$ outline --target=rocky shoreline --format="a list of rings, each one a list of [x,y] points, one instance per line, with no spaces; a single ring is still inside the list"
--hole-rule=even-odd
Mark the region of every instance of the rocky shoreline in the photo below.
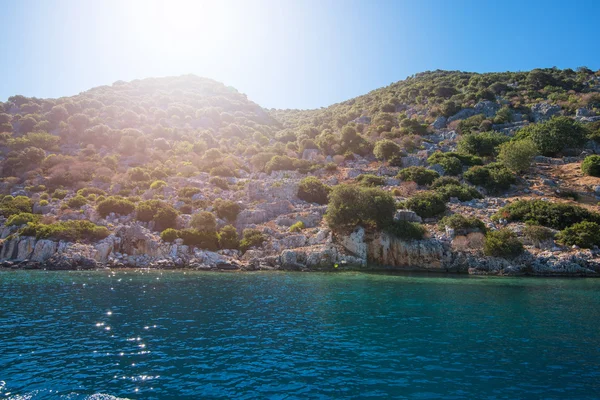
[[[90,270],[102,268],[117,269],[129,268],[138,269],[182,269],[206,271],[329,271],[444,272],[475,275],[521,276],[574,276],[591,277],[600,276],[600,252],[582,249],[531,252],[527,252],[512,260],[484,256],[477,250],[455,250],[452,242],[468,240],[468,236],[455,237],[451,240],[432,238],[422,240],[406,241],[384,233],[368,233],[361,227],[346,235],[334,235],[330,230],[322,229],[319,235],[319,243],[307,246],[282,249],[272,242],[259,249],[251,249],[242,254],[236,250],[207,251],[184,245],[179,240],[172,244],[163,242],[149,230],[137,223],[120,229],[105,239],[94,244],[85,244],[17,236],[5,238],[0,251],[0,269]]]

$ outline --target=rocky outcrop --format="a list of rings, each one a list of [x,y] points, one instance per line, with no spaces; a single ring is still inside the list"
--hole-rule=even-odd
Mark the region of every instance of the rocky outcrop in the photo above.
[[[534,122],[542,122],[550,119],[554,116],[559,115],[561,111],[561,107],[557,105],[553,105],[546,102],[541,102],[543,103],[538,103],[532,106],[531,111],[531,115]]]

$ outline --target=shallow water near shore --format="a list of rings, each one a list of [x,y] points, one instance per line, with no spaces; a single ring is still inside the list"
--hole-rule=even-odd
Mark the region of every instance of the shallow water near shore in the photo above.
[[[56,398],[77,399],[122,397],[129,398],[273,398],[416,398],[420,399],[517,398],[600,398],[600,279],[471,277],[454,275],[334,273],[212,273],[173,271],[128,271],[81,272],[0,271],[0,398]]]

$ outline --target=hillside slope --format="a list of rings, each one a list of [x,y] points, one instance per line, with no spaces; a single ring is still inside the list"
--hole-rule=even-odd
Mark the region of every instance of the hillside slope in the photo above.
[[[591,154],[600,152],[600,73],[582,67],[576,71],[555,69],[483,74],[449,71],[425,72],[348,101],[317,110],[265,110],[234,89],[208,79],[191,76],[144,79],[95,88],[75,96],[56,99],[39,99],[14,96],[0,105],[1,199],[0,206],[3,244],[0,256],[7,266],[53,266],[61,269],[95,265],[262,269],[283,268],[301,269],[384,266],[399,268],[436,269],[475,273],[594,274],[600,272],[599,235],[600,160]]]

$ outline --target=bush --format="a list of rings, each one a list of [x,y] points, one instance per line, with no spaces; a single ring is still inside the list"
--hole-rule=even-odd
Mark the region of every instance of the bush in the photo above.
[[[461,214],[452,214],[454,215],[444,217],[440,220],[438,224],[438,228],[443,231],[446,226],[453,229],[457,235],[466,235],[473,232],[480,232],[485,234],[487,231],[485,224],[479,219],[475,217],[466,217]]]
[[[328,200],[328,196],[332,189],[327,185],[321,182],[318,178],[314,177],[306,177],[300,181],[297,194],[298,198],[307,202],[312,203],[322,204],[327,204]]]
[[[67,190],[59,189],[55,189],[52,195],[52,198],[61,200],[65,198],[67,196],[68,192]]]
[[[371,174],[361,174],[355,179],[363,186],[371,187],[378,186],[384,186],[385,184],[385,178]]]
[[[242,252],[246,252],[249,248],[254,247],[258,247],[262,245],[267,238],[258,230],[248,228],[243,230],[243,237],[240,243],[240,248]]]
[[[377,159],[382,160],[390,160],[394,156],[400,154],[400,146],[394,142],[387,139],[377,141],[374,147],[373,153]]]
[[[586,221],[600,223],[600,214],[587,210],[589,209],[574,205],[562,203],[553,203],[541,200],[519,200],[500,209],[492,218],[496,220],[504,218],[510,221],[517,221],[528,222],[532,224],[545,226],[556,229],[564,229],[571,225]]]
[[[438,178],[431,184],[430,189],[434,189],[442,187],[449,185],[455,185],[459,186],[461,185],[460,181],[456,178],[447,176],[443,176]]]
[[[535,225],[531,225],[527,224],[523,229],[523,235],[528,239],[535,245],[539,246],[541,243],[555,239],[554,238],[554,232],[550,229],[543,226]]]
[[[145,222],[154,221],[154,229],[157,231],[162,231],[168,228],[175,228],[177,224],[177,220],[178,212],[169,204],[159,200],[147,200],[139,203],[136,208],[136,218],[141,221]]]
[[[43,206],[47,206],[49,204],[47,200],[40,200],[39,203],[39,205],[43,207]]]
[[[128,172],[129,177],[131,181],[138,182],[140,182],[149,181],[151,178],[148,172],[145,170],[139,167],[134,167],[136,168],[131,168]]]
[[[87,199],[84,197],[80,195],[76,195],[68,200],[67,204],[69,208],[76,209],[81,207],[86,204],[87,204]]]
[[[239,241],[237,231],[232,225],[225,225],[219,232],[219,247],[222,249],[238,249],[239,245]]]
[[[520,173],[529,169],[533,159],[538,152],[537,147],[531,139],[522,139],[520,140],[516,140],[504,143],[500,145],[497,159],[509,169],[516,173]]]
[[[176,230],[172,228],[168,228],[161,232],[160,236],[163,241],[168,242],[174,242],[178,237],[179,239],[179,232]]]
[[[584,174],[589,176],[600,177],[600,155],[590,155],[585,158],[581,165],[581,169]]]
[[[491,156],[495,154],[498,146],[510,140],[510,138],[503,134],[498,132],[485,132],[483,133],[473,134],[462,136],[458,143],[458,151],[473,155],[484,156]]]
[[[84,188],[77,191],[77,195],[79,195],[87,198],[89,196],[93,194],[93,195],[102,196],[106,195],[105,191],[101,189],[92,187],[87,187],[89,188]]]
[[[406,240],[420,240],[424,237],[426,230],[421,224],[415,222],[403,221],[395,221],[388,225],[385,229],[385,231],[401,239]]]
[[[102,217],[106,217],[111,213],[122,215],[127,215],[131,213],[136,209],[135,204],[128,200],[118,197],[113,197],[111,196],[102,201],[99,202],[96,207],[97,211]]]
[[[509,188],[511,184],[515,183],[516,179],[515,175],[501,163],[493,163],[483,166],[474,166],[464,173],[464,177],[466,180],[475,185],[483,186],[490,191],[495,193],[503,191]]]
[[[557,238],[559,242],[565,245],[570,246],[576,245],[582,248],[592,248],[595,246],[600,246],[600,224],[595,222],[583,221],[566,228],[562,231],[558,233]]]
[[[311,167],[312,167],[313,163],[307,160],[298,159],[285,156],[275,156],[265,165],[265,172],[269,174],[274,171],[285,170],[297,170],[302,173],[308,173]]]
[[[26,213],[32,213],[33,203],[28,197],[24,196],[18,196],[14,197],[9,195],[4,197],[0,203],[0,214],[7,218],[15,214]]]
[[[219,217],[227,220],[232,223],[235,222],[238,215],[241,210],[241,206],[235,202],[228,200],[224,200],[219,198],[214,201],[213,207],[215,211]]]
[[[30,213],[24,212],[22,213],[14,214],[10,216],[6,222],[6,226],[20,226],[25,225],[29,223],[36,223],[40,221],[41,217],[42,216]]]
[[[329,203],[325,217],[330,227],[335,230],[341,230],[352,229],[360,224],[375,225],[380,229],[392,223],[396,207],[394,198],[388,193],[378,188],[367,188],[354,185],[341,184],[334,187],[329,198]]]
[[[183,239],[184,244],[190,246],[194,246],[200,248],[209,250],[214,251],[218,249],[218,237],[215,230],[211,232],[201,231],[196,229],[190,228],[192,229],[184,229],[179,231],[178,234],[179,238]]]
[[[192,196],[201,192],[201,189],[196,187],[182,187],[178,192],[178,196],[182,198],[191,198]]]
[[[89,241],[91,242],[103,239],[109,235],[109,231],[106,227],[96,225],[89,221],[85,220],[69,220],[67,221],[62,221],[50,224],[30,223],[21,232],[21,236],[34,236],[39,239],[50,239],[70,241]]]
[[[468,201],[476,198],[479,199],[484,197],[477,189],[471,186],[463,184],[450,184],[443,186],[439,186],[433,190],[445,200],[443,201],[449,201],[452,197],[456,198],[460,201]]]
[[[209,179],[209,183],[224,190],[228,190],[229,188],[228,183],[224,178],[220,177],[212,177]]]
[[[227,177],[234,177],[236,176],[235,172],[225,165],[220,165],[215,167],[210,170],[210,176]]]
[[[290,232],[296,232],[294,233],[301,232],[305,227],[305,225],[303,221],[299,221],[290,226],[289,231]]]
[[[428,185],[432,184],[435,179],[439,178],[439,173],[433,170],[424,167],[418,166],[413,166],[404,169],[400,171],[397,177],[405,181],[413,181],[420,185]]]
[[[548,121],[542,123],[532,124],[521,129],[517,133],[516,138],[523,139],[527,138],[531,139],[541,153],[546,156],[553,156],[567,148],[575,148],[579,147],[585,143],[587,131],[582,124],[564,116],[562,117],[555,117]]]
[[[463,165],[482,165],[483,163],[480,157],[452,152],[437,152],[428,157],[427,162],[431,165],[438,164],[442,166],[447,175],[457,175],[461,173]]]
[[[488,232],[486,236],[484,247],[484,254],[488,256],[508,258],[511,259],[517,257],[524,251],[523,244],[520,242],[515,233],[506,228],[500,230]]]
[[[150,189],[155,190],[159,190],[167,186],[167,184],[165,181],[161,180],[156,180],[150,185]]]
[[[422,192],[414,195],[405,202],[405,207],[413,211],[423,218],[427,218],[434,217],[445,212],[446,210],[446,206],[442,197],[437,193],[429,191],[430,192]]]
[[[193,215],[191,219],[191,223],[190,224],[192,228],[202,231],[211,232],[216,232],[217,225],[215,216],[209,212],[203,211]]]

